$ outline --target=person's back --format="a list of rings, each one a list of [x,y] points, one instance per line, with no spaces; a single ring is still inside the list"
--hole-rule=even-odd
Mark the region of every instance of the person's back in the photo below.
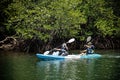
[[[92,54],[93,52],[92,48],[87,48],[87,54]]]
[[[94,52],[94,47],[95,49],[94,45],[92,45],[91,41],[89,44],[88,42],[87,53],[88,54],[93,54]]]

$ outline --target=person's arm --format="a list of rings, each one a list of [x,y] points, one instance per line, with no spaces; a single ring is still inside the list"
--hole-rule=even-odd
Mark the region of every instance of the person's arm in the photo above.
[[[56,48],[53,49],[56,50],[60,51],[62,49]]]
[[[65,46],[66,50],[68,50],[67,43]]]
[[[86,53],[87,51],[88,50],[84,50],[80,51],[80,53]]]

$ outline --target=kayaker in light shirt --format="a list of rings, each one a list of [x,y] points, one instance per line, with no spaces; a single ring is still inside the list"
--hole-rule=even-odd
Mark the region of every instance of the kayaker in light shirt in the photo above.
[[[68,55],[68,51],[67,53],[68,49],[68,48],[66,43],[63,43],[61,49],[61,54],[59,55],[64,56]]]
[[[63,43],[60,48],[54,48],[52,53],[55,52],[59,51],[59,54],[57,55],[62,56],[67,56],[68,55],[68,51],[67,53],[68,49],[67,44],[65,43]],[[53,53],[53,55],[54,55],[54,54]]]

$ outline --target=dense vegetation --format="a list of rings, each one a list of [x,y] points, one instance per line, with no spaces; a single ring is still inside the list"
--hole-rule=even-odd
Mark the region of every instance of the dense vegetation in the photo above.
[[[119,4],[120,6],[120,1],[118,0],[108,0],[110,1],[104,0],[2,0],[4,1],[0,1],[0,36],[1,43],[0,41],[0,46],[2,46],[5,41],[10,40],[7,42],[11,42],[10,39],[12,39],[12,43],[14,43],[14,48],[18,48],[25,51],[33,51],[31,52],[39,51],[52,48],[68,40],[73,37],[76,38],[76,42],[70,45],[75,48],[73,49],[78,49],[82,46],[78,45],[79,44],[83,45],[85,42],[87,36],[91,35],[93,43],[98,47],[96,48],[119,48],[120,46],[119,47],[120,40],[119,42],[120,34],[120,9]],[[13,41],[17,41],[16,43]],[[10,38],[7,37],[10,36]],[[2,47],[0,47],[0,48],[4,48]]]

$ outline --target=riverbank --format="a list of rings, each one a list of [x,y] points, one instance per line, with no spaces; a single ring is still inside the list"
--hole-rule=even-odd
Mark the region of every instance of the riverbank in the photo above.
[[[0,50],[3,51],[17,51],[30,53],[33,52],[43,52],[47,50],[54,49],[52,48],[57,47],[61,45],[63,41],[62,41],[59,39],[54,39],[53,41],[49,42],[43,42],[42,40],[33,38],[31,39],[26,39],[28,40],[22,39],[11,37],[6,37],[6,38],[0,41]],[[96,37],[94,38],[93,38],[91,42],[94,44],[96,49],[104,49],[102,50],[106,49],[104,50],[109,49],[120,49],[120,45],[118,44],[120,44],[120,40],[116,38],[102,38]],[[86,44],[86,41],[80,41],[76,39],[76,41],[70,44],[67,44],[67,45],[69,48],[69,50],[79,50],[84,49],[84,45]],[[67,42],[67,39],[66,40]]]

